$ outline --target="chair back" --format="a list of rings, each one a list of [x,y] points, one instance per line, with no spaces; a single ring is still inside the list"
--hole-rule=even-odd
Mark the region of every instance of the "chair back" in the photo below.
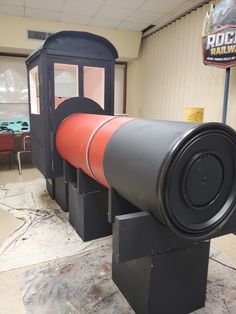
[[[0,132],[0,152],[10,152],[10,151],[14,152],[16,149],[15,150],[14,133],[12,132]]]
[[[22,143],[23,151],[25,151],[30,152],[31,150],[31,135],[30,137],[29,133],[25,133],[27,134],[22,134]]]

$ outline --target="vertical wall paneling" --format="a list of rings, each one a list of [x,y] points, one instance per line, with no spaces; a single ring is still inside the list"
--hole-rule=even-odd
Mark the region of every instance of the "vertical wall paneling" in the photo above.
[[[129,63],[128,64],[127,99],[127,113],[132,116],[138,116],[144,118],[150,118],[172,120],[183,120],[184,116],[184,109],[187,107],[204,107],[204,121],[221,121],[225,70],[203,65],[202,61],[201,42],[201,36],[204,18],[206,13],[209,8],[208,4],[200,8],[191,12],[182,18],[153,34],[143,39],[138,59]],[[235,86],[236,78],[236,72],[233,67],[231,77],[228,114],[227,123],[236,128],[236,90]]]

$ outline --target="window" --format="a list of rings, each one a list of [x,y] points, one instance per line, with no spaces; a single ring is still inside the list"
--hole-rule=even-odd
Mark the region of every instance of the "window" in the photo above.
[[[84,66],[84,96],[93,100],[97,103],[103,108],[104,108],[105,85],[105,70],[104,68],[94,67]]]
[[[114,107],[115,114],[122,114],[124,113],[125,101],[125,82],[126,68],[125,64],[116,64],[115,69],[115,88],[114,101],[115,109]]]
[[[19,120],[22,118],[28,119],[28,114],[29,110],[28,105],[28,90],[27,75],[27,71],[25,63],[25,58],[2,56],[0,56],[0,119],[5,121],[9,119],[15,118]]]
[[[39,79],[38,70],[38,66],[36,66],[29,71],[30,89],[30,100],[31,110],[31,114],[40,114],[40,104],[39,85]]]
[[[55,108],[56,108],[65,100],[72,97],[76,97],[79,96],[79,92],[78,71],[78,67],[77,65],[69,64],[65,64],[55,63],[54,66],[54,76],[55,104]]]
[[[6,103],[10,104],[19,103],[28,103],[28,96],[27,77],[27,73],[25,64],[25,60],[21,58],[5,57],[0,57],[0,103]]]

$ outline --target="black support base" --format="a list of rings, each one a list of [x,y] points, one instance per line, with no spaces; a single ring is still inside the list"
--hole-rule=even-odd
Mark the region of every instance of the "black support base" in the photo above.
[[[77,176],[76,168],[75,168],[67,162],[63,160],[63,175],[57,177],[50,181],[54,184],[52,184],[52,188],[54,192],[54,196],[56,201],[63,211],[68,212],[70,207],[69,206],[69,202],[73,201],[69,199],[69,183],[76,184]],[[50,194],[50,189],[49,191]],[[50,188],[50,184],[49,187]]]
[[[76,231],[84,241],[88,241],[110,235],[112,232],[112,225],[108,221],[108,191],[103,187],[96,182],[81,171],[77,170],[77,183],[69,183],[69,220],[71,224]]]
[[[116,216],[126,214],[138,212],[140,212],[140,209],[139,209],[132,204],[127,201],[118,194],[114,189],[110,188],[108,191],[108,221],[112,224],[114,223],[115,219]]]
[[[198,243],[176,237],[170,230],[159,223],[148,213],[141,212],[126,215],[116,216],[113,228],[113,253],[112,278],[116,284],[137,314],[186,314],[205,306],[205,301],[210,241],[206,241]]]
[[[46,188],[51,198],[54,199],[55,197],[55,182],[54,178],[46,178]]]
[[[68,207],[68,182],[65,182],[64,176],[60,176],[62,177],[57,177],[54,179],[55,185],[55,199],[58,204],[62,209],[63,211],[68,212],[69,208]]]
[[[200,308],[204,307],[207,281],[208,262],[210,242],[204,242],[193,246],[164,253],[153,256],[150,256],[127,262],[118,264],[113,257],[112,272],[112,278],[132,307],[137,314],[185,314],[190,313]]]
[[[103,237],[111,234],[113,225],[113,247],[112,278],[116,284],[137,314],[187,314],[205,306],[210,239],[203,241],[187,239],[178,236],[167,227],[161,224],[147,212],[141,211],[123,198],[114,190],[105,188],[81,171],[63,161],[63,177],[57,177],[51,182],[47,179],[47,188],[50,194],[55,196],[57,203],[65,210],[69,210],[69,219],[71,224],[83,240],[87,241]],[[236,211],[224,226],[218,229],[210,238],[234,232],[236,224]]]

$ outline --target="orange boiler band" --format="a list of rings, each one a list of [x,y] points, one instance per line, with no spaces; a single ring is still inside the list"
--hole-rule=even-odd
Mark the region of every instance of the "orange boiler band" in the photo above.
[[[56,144],[57,150],[60,156],[76,168],[83,170],[88,175],[103,185],[109,188],[109,183],[108,183],[104,173],[104,169],[103,160],[106,147],[115,131],[130,120],[135,120],[131,118],[116,116],[101,115],[77,113],[66,118],[60,125],[56,134]]]

